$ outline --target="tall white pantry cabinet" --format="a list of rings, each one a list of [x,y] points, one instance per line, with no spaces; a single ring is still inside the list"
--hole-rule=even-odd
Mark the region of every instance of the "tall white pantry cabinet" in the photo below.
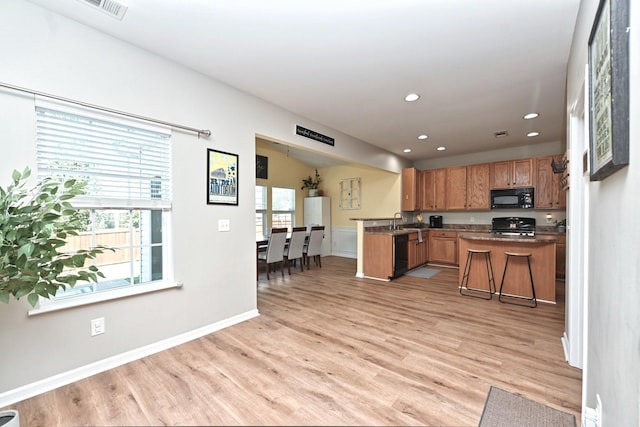
[[[331,251],[332,247],[331,242],[331,214],[330,197],[323,196],[309,197],[304,198],[304,225],[316,224],[325,226],[323,243],[322,248],[322,256],[326,256],[331,255]]]

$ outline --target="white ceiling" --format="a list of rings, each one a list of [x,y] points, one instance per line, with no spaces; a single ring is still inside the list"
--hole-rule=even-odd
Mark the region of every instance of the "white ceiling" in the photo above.
[[[29,0],[41,6],[184,65],[310,119],[414,161],[564,139],[565,71],[580,0],[167,0],[116,0],[128,8],[122,22],[88,5],[86,0]],[[420,93],[421,99],[410,104],[402,99],[410,92]],[[530,111],[541,114],[537,119],[526,121],[521,117]],[[509,136],[495,139],[493,132],[507,130]],[[430,135],[426,142],[419,142],[417,136],[422,133]],[[530,131],[541,132],[535,139],[525,136]],[[436,151],[437,146],[445,146],[447,151]],[[402,153],[404,148],[412,148],[412,153]]]

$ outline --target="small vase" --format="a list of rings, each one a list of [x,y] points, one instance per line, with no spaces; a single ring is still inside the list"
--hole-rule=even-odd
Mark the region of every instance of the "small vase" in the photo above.
[[[309,197],[316,197],[318,194],[318,189],[309,189]]]
[[[562,233],[566,232],[566,226],[561,225],[559,227],[558,225],[558,230],[561,234]]]

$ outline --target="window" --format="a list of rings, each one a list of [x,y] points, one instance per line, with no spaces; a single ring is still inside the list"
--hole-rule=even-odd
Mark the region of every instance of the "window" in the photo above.
[[[266,235],[267,227],[266,219],[267,209],[267,186],[256,186],[255,188],[256,230],[256,235],[261,236]]]
[[[87,194],[78,196],[70,202],[80,210],[85,220],[85,229],[77,236],[68,236],[66,248],[72,250],[96,246],[110,246],[116,250],[99,255],[94,262],[106,276],[97,283],[79,283],[73,288],[58,292],[55,300],[165,281],[173,279],[170,268],[171,250],[169,229],[171,209],[171,135],[169,129],[90,110],[39,101],[36,105],[37,159],[38,177],[55,176],[73,177],[87,182]]]
[[[290,232],[294,226],[295,208],[295,189],[272,187],[272,228],[277,228],[286,227]]]

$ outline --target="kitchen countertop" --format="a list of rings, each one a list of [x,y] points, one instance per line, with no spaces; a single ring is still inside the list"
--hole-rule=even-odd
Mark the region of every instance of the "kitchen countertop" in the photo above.
[[[477,240],[506,242],[529,243],[553,243],[557,241],[555,236],[548,234],[542,234],[544,235],[537,234],[534,236],[516,236],[502,235],[490,233],[464,233],[459,235],[460,239]]]
[[[487,235],[496,237],[495,235],[489,234],[492,226],[488,224],[446,224],[441,228],[430,228],[427,224],[421,223],[406,223],[401,225],[399,229],[395,230],[390,230],[388,225],[367,226],[363,229],[365,233],[387,234],[405,234],[415,232],[419,229],[426,231],[428,230],[466,232],[471,233],[478,233],[487,237]],[[555,226],[536,226],[536,237],[542,237],[539,235],[564,235],[564,232],[558,232]],[[499,236],[503,238],[508,236]]]

